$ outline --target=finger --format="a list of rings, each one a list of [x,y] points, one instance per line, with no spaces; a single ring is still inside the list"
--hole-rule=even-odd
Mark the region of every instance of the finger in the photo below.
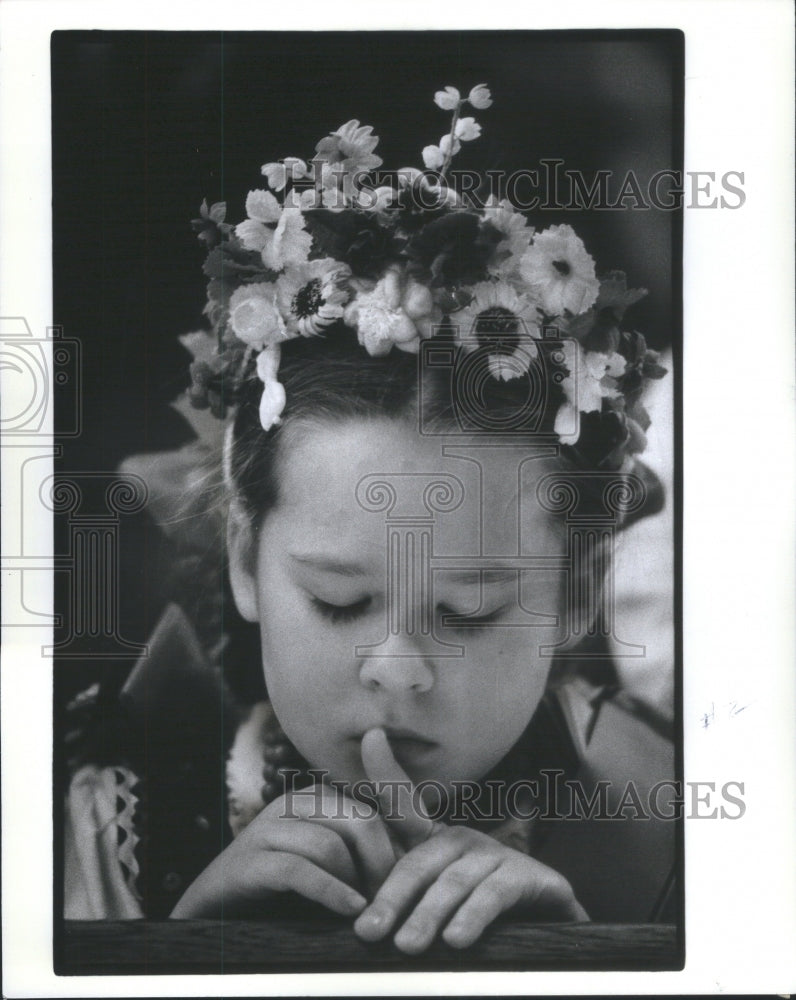
[[[396,935],[394,940],[397,947],[410,954],[418,953],[426,949],[449,918],[477,886],[500,865],[500,859],[493,854],[470,852],[445,868],[437,879],[430,887]]]
[[[292,814],[320,828],[326,828],[342,838],[361,870],[362,880],[370,895],[375,894],[395,864],[396,856],[385,825],[378,813],[371,807],[338,794],[330,789],[323,789],[320,800],[310,796],[293,795],[290,805]]]
[[[264,846],[272,850],[288,852],[301,855],[353,888],[358,888],[359,878],[349,847],[338,833],[321,825],[314,825],[300,820],[269,824],[264,837]]]
[[[402,913],[430,886],[449,865],[463,855],[467,849],[468,841],[455,830],[445,827],[446,836],[434,836],[420,844],[399,859],[367,909],[362,912],[354,927],[356,933],[365,940],[377,940],[389,933]]]
[[[570,884],[563,875],[532,858],[521,860],[520,865],[529,863],[538,869],[538,877],[530,883],[518,875],[514,874],[516,863],[507,864],[507,879],[513,882],[524,882],[525,887],[519,901],[523,908],[531,908],[538,919],[546,919],[554,921],[572,921],[581,922],[590,920],[587,913],[577,900]]]
[[[333,911],[346,916],[352,916],[360,912],[367,902],[360,894],[340,880],[301,855],[278,851],[267,851],[258,856],[252,867],[253,882],[261,882],[260,888],[267,888],[278,891],[292,890],[309,899],[315,901]]]
[[[368,778],[375,784],[384,817],[398,832],[404,843],[411,848],[430,837],[434,829],[434,822],[416,809],[414,789],[412,781],[394,757],[385,732],[382,728],[373,728],[364,734],[361,745],[362,763]]]
[[[467,947],[477,940],[485,928],[503,912],[516,904],[522,895],[522,888],[518,879],[508,878],[506,870],[509,867],[504,864],[486,877],[473,891],[460,908],[443,932],[442,937],[449,945],[459,948]]]
[[[527,903],[537,915],[559,920],[588,920],[585,911],[576,900],[568,882],[556,872],[539,865],[538,878],[529,885],[527,874],[517,870],[517,866],[509,862],[504,862],[476,888],[462,905],[441,936],[452,947],[468,947],[480,936],[484,929],[502,913],[520,903]]]

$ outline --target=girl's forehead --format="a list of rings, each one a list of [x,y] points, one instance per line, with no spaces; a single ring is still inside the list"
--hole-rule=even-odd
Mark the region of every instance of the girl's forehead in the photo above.
[[[421,528],[433,524],[434,551],[454,555],[470,555],[487,552],[510,555],[534,549],[545,553],[558,533],[536,501],[536,483],[554,467],[548,457],[532,454],[527,447],[485,448],[479,440],[423,436],[410,421],[384,419],[360,420],[319,424],[294,435],[282,456],[279,484],[280,503],[276,514],[282,531],[311,547],[334,547],[383,551],[386,525]]]

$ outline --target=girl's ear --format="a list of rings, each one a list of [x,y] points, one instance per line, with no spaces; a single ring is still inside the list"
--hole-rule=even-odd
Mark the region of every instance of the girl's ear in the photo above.
[[[235,603],[240,614],[246,621],[255,622],[259,620],[257,594],[256,567],[257,561],[255,547],[257,539],[250,520],[237,499],[233,499],[229,508],[227,531],[227,544],[230,581]]]

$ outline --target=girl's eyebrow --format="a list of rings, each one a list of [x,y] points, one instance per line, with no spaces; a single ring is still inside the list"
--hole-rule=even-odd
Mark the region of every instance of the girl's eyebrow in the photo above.
[[[489,569],[439,569],[435,571],[444,574],[444,579],[453,584],[470,585],[480,584],[491,585],[517,581],[517,568],[496,566]],[[302,565],[325,572],[329,572],[348,577],[366,576],[369,570],[354,561],[346,560],[338,556],[319,553],[288,553],[289,557]]]
[[[330,572],[349,577],[363,576],[367,574],[367,570],[356,562],[348,561],[336,556],[314,553],[307,554],[297,553],[288,553],[289,557],[303,565],[326,572]]]

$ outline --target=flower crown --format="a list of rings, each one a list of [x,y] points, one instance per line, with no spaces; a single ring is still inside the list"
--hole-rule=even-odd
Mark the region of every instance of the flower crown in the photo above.
[[[321,336],[334,324],[344,323],[371,356],[384,355],[394,349],[416,353],[421,343],[445,329],[464,352],[486,344],[489,374],[504,383],[528,373],[546,328],[554,327],[569,340],[559,379],[562,395],[553,428],[562,444],[575,445],[581,433],[582,414],[610,423],[613,459],[643,450],[649,419],[639,399],[646,380],[666,374],[641,333],[621,328],[625,310],[647,293],[627,288],[624,273],[615,270],[598,279],[592,258],[570,225],[554,225],[538,233],[509,201],[492,197],[474,208],[446,180],[450,163],[463,144],[479,137],[482,128],[464,109],[485,110],[493,104],[488,86],[479,83],[464,97],[451,85],[434,95],[435,104],[452,114],[450,128],[440,141],[421,150],[425,171],[410,166],[393,172],[389,183],[376,185],[373,172],[382,165],[372,128],[353,119],[319,141],[312,161],[291,157],[262,165],[267,188],[248,192],[245,220],[235,225],[226,222],[226,203],[203,204],[193,227],[208,249],[203,271],[209,279],[206,309],[215,335],[192,334],[182,340],[192,352],[190,402],[223,418],[255,371],[263,385],[259,417],[265,431],[280,422],[286,392],[278,378],[281,345],[292,338]]]

